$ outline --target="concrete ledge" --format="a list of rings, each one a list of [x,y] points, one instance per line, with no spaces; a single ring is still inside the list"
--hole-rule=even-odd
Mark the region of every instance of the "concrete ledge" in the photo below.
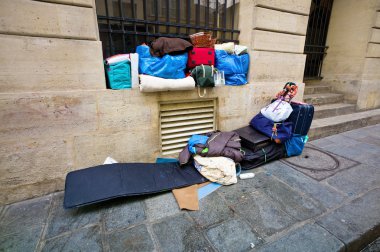
[[[252,51],[250,54],[251,57],[250,74],[249,74],[251,82],[279,82],[284,83],[290,81],[301,83],[303,79],[306,55],[301,54],[285,53],[274,52],[258,51]]]
[[[254,7],[254,18],[253,27],[254,29],[271,31],[287,33],[301,35],[306,35],[307,26],[308,22],[308,16],[293,14],[274,10],[258,7]]]
[[[311,2],[310,0],[255,0],[255,5],[261,7],[265,7],[273,9],[287,12],[300,14],[305,15],[309,15]]]
[[[367,53],[366,56],[369,57],[376,58],[380,58],[380,44],[372,43],[368,43]]]
[[[95,6],[94,5],[94,0],[34,0],[36,1],[47,2],[60,4],[64,4],[76,6],[91,7]]]
[[[257,50],[272,51],[281,52],[300,53],[302,54],[304,50],[305,36],[295,35],[280,33],[257,30],[254,30],[253,32],[252,49]]]
[[[0,51],[0,62],[2,66],[0,69],[0,93],[28,92],[45,91],[76,90],[99,89],[106,89],[102,55],[101,42],[95,41],[91,41],[41,38],[7,35],[0,35],[0,43],[3,50]]]
[[[72,38],[77,39],[97,40],[97,29],[93,9],[81,7],[65,5],[61,5],[27,0],[2,0],[0,3],[0,33],[6,34],[23,35],[46,37]]]

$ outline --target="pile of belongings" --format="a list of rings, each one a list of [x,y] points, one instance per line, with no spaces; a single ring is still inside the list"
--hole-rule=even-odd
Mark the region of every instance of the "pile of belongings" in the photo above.
[[[252,169],[265,163],[285,157],[297,156],[301,154],[308,139],[307,133],[311,125],[314,113],[314,107],[309,104],[291,101],[297,93],[298,87],[294,82],[288,82],[271,103],[262,109],[257,115],[253,117],[248,126],[235,130],[242,139],[242,146],[245,153],[241,165],[241,169]]]
[[[209,88],[221,85],[242,85],[247,83],[247,78],[249,63],[249,57],[246,46],[236,45],[232,42],[221,44],[216,44],[216,39],[212,37],[212,32],[199,32],[189,36],[189,41],[179,38],[160,37],[150,43],[150,46],[144,44],[137,46],[135,54],[120,54],[108,58],[104,61],[107,77],[108,87],[112,89],[122,89],[135,87],[139,87],[141,92],[151,92],[177,90],[191,90],[198,86],[198,96],[203,97],[206,93],[206,89],[203,89],[203,94],[201,94],[201,88]],[[120,60],[116,62],[115,59]]]
[[[301,154],[308,138],[307,134],[314,116],[314,107],[309,104],[291,101],[297,92],[297,85],[289,81],[269,105],[261,109],[260,113],[253,117],[248,126],[228,132],[215,131],[200,135],[192,135],[179,155],[178,161],[163,163],[113,163],[70,172],[66,176],[64,207],[69,208],[78,207],[120,197],[152,194],[172,190],[181,209],[199,210],[197,191],[207,186],[224,185],[231,185],[238,182],[237,176],[241,169],[248,170],[272,161]],[[214,183],[205,186],[209,181]]]

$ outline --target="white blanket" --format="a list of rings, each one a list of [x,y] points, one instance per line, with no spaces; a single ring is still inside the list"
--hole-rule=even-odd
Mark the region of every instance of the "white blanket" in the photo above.
[[[139,75],[140,81],[140,91],[143,92],[152,92],[176,90],[191,90],[195,88],[195,83],[194,79],[190,76],[182,79],[166,79],[152,76],[148,75]]]

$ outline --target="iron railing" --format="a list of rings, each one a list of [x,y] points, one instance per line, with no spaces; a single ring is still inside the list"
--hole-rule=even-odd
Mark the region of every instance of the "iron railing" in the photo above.
[[[305,79],[320,79],[322,78],[321,74],[323,62],[325,56],[327,52],[328,46],[326,46],[326,41],[328,29],[331,13],[332,8],[333,0],[313,0],[311,4],[311,8],[309,17],[308,26],[305,44],[304,52],[307,56],[306,57],[306,62],[304,76]]]
[[[217,37],[219,42],[233,42],[238,43],[238,36],[240,32],[237,28],[237,10],[238,0],[96,0],[98,24],[99,26],[100,39],[103,45],[103,55],[105,58],[114,54],[134,52],[137,45],[144,43],[148,44],[156,38],[162,36],[189,39],[188,35],[194,33],[201,31],[209,31],[213,32],[214,37]]]

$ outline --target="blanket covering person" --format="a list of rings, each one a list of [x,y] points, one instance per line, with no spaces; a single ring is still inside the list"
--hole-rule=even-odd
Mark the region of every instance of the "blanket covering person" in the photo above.
[[[241,147],[240,139],[239,135],[235,132],[211,132],[204,135],[209,137],[206,143],[208,150],[207,152],[204,151],[205,147],[204,145],[197,146],[197,145],[194,146],[197,154],[204,157],[214,157],[221,156],[230,158],[236,162],[240,162],[243,158],[243,154],[240,149]],[[192,155],[189,151],[187,144],[179,154],[179,159],[180,165],[187,164],[190,160]]]

